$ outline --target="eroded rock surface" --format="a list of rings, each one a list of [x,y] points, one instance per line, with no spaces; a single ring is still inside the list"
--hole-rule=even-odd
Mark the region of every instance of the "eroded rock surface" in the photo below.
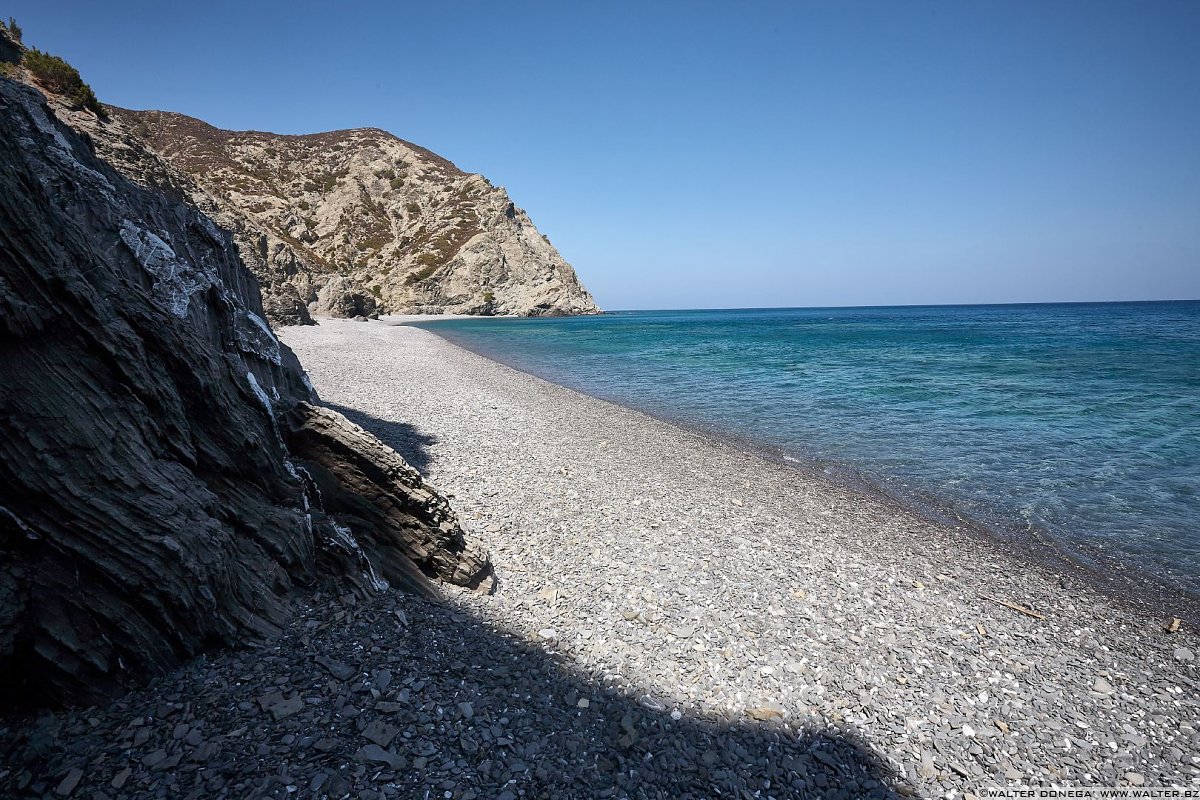
[[[258,288],[228,233],[191,203],[186,184],[173,192],[166,184],[181,179],[154,155],[85,112],[75,112],[21,83],[0,77],[0,693],[0,703],[67,703],[97,700],[215,645],[271,637],[288,618],[291,589],[337,573],[368,592],[390,580],[431,593],[423,575],[478,586],[489,571],[486,555],[467,549],[450,508],[393,454],[335,414],[306,405],[315,398],[298,363],[265,323]],[[297,414],[319,420],[323,438],[338,445],[303,453],[323,474],[309,477],[288,447],[296,438],[287,421]],[[124,165],[139,165],[135,183],[94,153],[124,150]],[[324,509],[315,487],[327,474],[337,478],[336,508]],[[55,112],[87,129],[86,138],[58,119]]]
[[[349,318],[377,315],[378,309],[375,299],[367,292],[361,289],[351,280],[344,276],[334,276],[317,294],[317,299],[313,305],[313,311],[322,316]]]
[[[382,313],[439,313],[549,315],[596,313],[597,307],[571,267],[504,190],[425,149],[377,129],[358,129],[299,136],[247,131],[225,131],[181,114],[107,107],[112,118],[145,142],[203,191],[200,204],[210,199],[218,205],[217,219],[232,231],[243,258],[260,280],[266,297],[300,298],[314,315],[346,317],[370,314],[362,308],[376,303]]]
[[[395,584],[419,590],[426,586],[425,576],[472,588],[489,588],[492,578],[487,556],[468,543],[446,499],[425,485],[419,473],[395,452],[365,430],[348,422],[340,413],[306,403],[298,403],[289,414],[286,438],[289,448],[319,489],[323,508],[357,532],[358,539],[374,556],[382,577]]]

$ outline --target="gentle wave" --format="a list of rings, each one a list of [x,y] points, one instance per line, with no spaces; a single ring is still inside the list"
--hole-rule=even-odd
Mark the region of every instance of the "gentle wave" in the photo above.
[[[953,513],[1010,531],[1042,531],[1070,553],[1113,556],[1188,592],[1200,592],[1200,302],[987,306],[624,312],[590,318],[437,320],[425,326],[468,348],[578,390],[662,416],[760,443],[800,461],[842,464],[895,496],[934,499]]]

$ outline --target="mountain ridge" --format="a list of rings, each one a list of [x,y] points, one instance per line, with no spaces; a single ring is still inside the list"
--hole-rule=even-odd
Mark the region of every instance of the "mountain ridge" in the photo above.
[[[244,258],[261,282],[269,316],[277,323],[307,322],[307,315],[349,317],[386,313],[451,313],[531,316],[597,313],[598,309],[572,268],[505,191],[434,152],[374,126],[304,134],[224,130],[195,117],[172,111],[137,111],[105,105],[110,116],[195,183],[222,211]]]

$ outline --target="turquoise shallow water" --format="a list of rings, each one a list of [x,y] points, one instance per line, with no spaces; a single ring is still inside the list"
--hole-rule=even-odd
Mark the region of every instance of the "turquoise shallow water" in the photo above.
[[[802,461],[845,469],[895,496],[953,511],[1035,547],[1045,538],[1092,567],[1114,558],[1188,592],[1200,593],[1200,302],[622,312],[592,318],[435,320],[424,327],[478,352],[572,388],[661,416],[766,445]]]

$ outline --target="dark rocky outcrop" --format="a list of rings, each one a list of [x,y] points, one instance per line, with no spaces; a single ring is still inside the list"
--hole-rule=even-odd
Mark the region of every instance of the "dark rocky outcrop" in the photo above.
[[[263,297],[263,306],[265,315],[272,325],[316,325],[306,305],[297,295],[282,290]]]
[[[390,582],[431,593],[425,575],[475,587],[487,581],[488,558],[467,548],[450,509],[400,458],[334,413],[309,405],[315,398],[296,359],[265,324],[259,291],[230,237],[182,193],[130,180],[95,152],[136,145],[102,141],[106,128],[92,117],[90,136],[81,136],[55,116],[82,115],[16,81],[0,77],[0,694],[0,703],[72,703],[101,699],[212,646],[271,637],[289,615],[289,592],[333,573],[370,592]],[[170,169],[148,151],[126,155],[170,177]]]
[[[427,586],[426,576],[473,588],[490,588],[492,579],[486,556],[469,546],[446,500],[423,484],[420,474],[393,451],[368,432],[351,424],[337,412],[300,402],[288,416],[286,439],[289,449],[318,488],[324,509],[354,530],[361,545],[373,554],[381,576],[392,584],[420,591]],[[394,531],[404,532],[399,538],[389,534]]]

